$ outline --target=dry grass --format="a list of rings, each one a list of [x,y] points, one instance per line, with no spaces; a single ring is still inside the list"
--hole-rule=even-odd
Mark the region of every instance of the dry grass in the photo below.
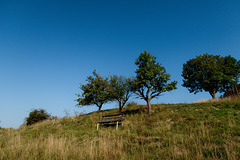
[[[240,96],[232,96],[228,97],[220,98],[207,100],[205,99],[201,99],[193,103],[202,103],[217,102],[231,102],[240,101]]]
[[[101,117],[97,113],[42,122],[31,126],[23,126],[19,129],[15,130],[11,129],[0,129],[0,160],[13,160],[17,159],[21,160],[40,159],[44,160],[53,159],[61,160],[76,159],[104,159],[108,160],[119,159],[210,159],[240,159],[240,115],[240,103],[235,102],[233,103],[224,102],[222,103],[187,104],[169,105],[153,105],[154,114],[149,117],[146,113],[148,109],[144,106],[133,106],[125,108],[126,120],[123,127],[121,127],[117,130],[113,127],[101,127],[100,131],[96,131],[96,123]],[[101,112],[100,114],[108,114],[114,111]],[[219,111],[213,108],[219,108]]]

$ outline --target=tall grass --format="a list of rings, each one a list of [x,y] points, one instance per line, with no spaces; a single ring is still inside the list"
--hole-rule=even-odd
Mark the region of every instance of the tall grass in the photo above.
[[[203,98],[203,100],[199,100],[196,102],[193,103],[202,103],[217,102],[233,102],[240,101],[240,95],[233,95],[235,96],[231,96],[220,98],[208,100],[204,100]]]
[[[218,102],[216,103],[192,104],[169,104],[153,105],[154,113],[150,116],[147,115],[147,110],[146,106],[133,106],[125,108],[126,120],[123,125],[117,130],[113,127],[101,126],[99,131],[96,130],[96,124],[101,118],[101,114],[109,114],[118,110],[113,110],[97,113],[42,122],[31,126],[23,126],[17,130],[9,129],[0,129],[0,159],[23,159],[103,159],[191,159],[240,159],[240,102]]]

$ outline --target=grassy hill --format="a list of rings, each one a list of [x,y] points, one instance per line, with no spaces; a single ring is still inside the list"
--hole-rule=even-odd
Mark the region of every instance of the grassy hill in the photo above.
[[[0,159],[8,159],[12,160],[19,159],[39,159],[43,160],[52,159],[121,159],[240,159],[240,101],[233,102],[214,102],[190,104],[160,104],[151,106],[154,112],[151,116],[147,115],[147,107],[139,105],[126,107],[123,111],[126,115],[126,120],[123,125],[117,131],[114,126],[100,126],[100,130],[96,131],[96,123],[101,120],[101,116],[116,113],[117,109],[103,111],[99,113],[95,112],[87,115],[78,115],[74,117],[65,118],[45,121],[31,126],[22,126],[18,129],[0,129]]]

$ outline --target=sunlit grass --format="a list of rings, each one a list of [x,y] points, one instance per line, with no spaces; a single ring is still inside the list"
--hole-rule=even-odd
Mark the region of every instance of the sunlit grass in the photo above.
[[[101,115],[105,115],[117,112],[117,109],[92,114],[46,121],[30,126],[21,126],[18,130],[10,129],[0,129],[0,159],[23,159],[105,159],[185,159],[240,159],[240,101],[225,101],[223,102],[211,102],[191,104],[165,104],[153,105],[153,109],[154,113],[149,117],[146,106],[131,106],[127,107],[123,110],[126,115],[126,119],[123,125],[116,130],[114,126],[107,127],[101,125],[99,131],[96,130],[96,123],[101,120]]]

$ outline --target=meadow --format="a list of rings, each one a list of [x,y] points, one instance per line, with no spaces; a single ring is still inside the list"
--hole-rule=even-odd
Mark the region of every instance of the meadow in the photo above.
[[[126,119],[123,124],[116,131],[115,126],[101,126],[97,132],[96,128],[97,122],[101,120],[101,116],[116,113],[118,109],[109,110],[87,114],[77,114],[73,117],[56,118],[51,120],[47,120],[30,126],[23,125],[18,129],[0,129],[0,160],[31,160],[35,159],[45,160],[54,159],[58,160],[77,159],[104,159],[108,160],[119,159],[125,160],[126,159],[195,159],[240,159],[240,101],[215,101],[211,102],[184,104],[157,104],[152,106],[153,113],[149,116],[147,113],[147,106],[141,105],[128,106],[123,109],[123,113],[126,114]]]

